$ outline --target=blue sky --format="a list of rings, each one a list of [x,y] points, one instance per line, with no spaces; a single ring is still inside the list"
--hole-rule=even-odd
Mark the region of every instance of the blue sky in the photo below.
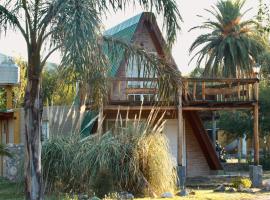
[[[202,19],[196,16],[199,15],[208,16],[203,9],[206,8],[210,8],[210,6],[215,4],[218,0],[176,0],[179,6],[179,10],[184,20],[185,21],[181,24],[182,30],[178,35],[178,39],[173,48],[173,56],[179,68],[184,75],[188,74],[189,72],[193,70],[195,66],[194,62],[189,65],[188,64],[190,57],[188,53],[188,49],[197,36],[203,32],[197,31],[188,32],[188,30],[194,26],[199,25],[202,21]],[[8,31],[6,36],[2,34],[0,40],[0,53],[4,53],[11,56],[21,57],[26,58],[26,49],[25,44],[21,36],[17,33],[11,32],[13,31]],[[143,11],[139,8],[135,8],[131,7],[122,12],[108,14],[108,16],[103,18],[104,28],[107,29],[119,23],[124,20],[129,18]],[[246,5],[244,9],[253,8],[247,15],[247,17],[252,17],[256,15],[257,11],[257,7],[259,0],[246,0]],[[48,61],[59,63],[60,59],[59,53],[55,53]],[[158,20],[160,27],[162,24],[162,17],[159,16],[157,20]],[[270,0],[265,0],[268,4]]]

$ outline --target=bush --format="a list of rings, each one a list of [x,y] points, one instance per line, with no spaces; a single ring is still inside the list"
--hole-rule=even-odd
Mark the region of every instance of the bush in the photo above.
[[[112,190],[119,191],[128,191],[134,194],[141,194],[153,196],[155,194],[159,195],[166,191],[173,191],[176,187],[176,174],[171,156],[168,149],[167,138],[162,132],[164,123],[162,119],[158,120],[154,119],[155,114],[152,113],[145,123],[141,122],[140,118],[132,121],[132,123],[116,123],[114,129],[107,132],[102,135],[96,134],[83,139],[77,134],[70,136],[61,136],[49,139],[44,145],[42,151],[42,161],[44,177],[47,186],[47,190],[57,190],[62,192],[77,193],[86,193],[90,195],[96,194],[100,197],[112,192]],[[102,177],[106,173],[106,178]]]
[[[233,187],[235,188],[239,188],[240,186],[241,184],[242,186],[242,187],[246,188],[250,188],[252,184],[251,180],[248,178],[244,178],[238,177],[240,178],[235,178],[232,182]]]
[[[265,170],[270,170],[270,154],[269,153],[265,153],[264,155],[260,157],[260,163],[262,166],[264,171]]]

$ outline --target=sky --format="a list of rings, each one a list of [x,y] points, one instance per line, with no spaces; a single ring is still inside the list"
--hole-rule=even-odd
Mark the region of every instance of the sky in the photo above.
[[[203,20],[196,15],[200,15],[206,17],[210,17],[204,10],[205,8],[209,8],[217,2],[217,0],[176,0],[182,17],[184,21],[181,24],[181,30],[177,36],[177,41],[173,47],[172,53],[178,67],[184,76],[192,71],[195,67],[195,62],[188,64],[191,57],[188,52],[189,47],[196,38],[196,37],[203,32],[196,30],[189,33],[189,29],[195,26],[200,25]],[[8,31],[6,35],[1,34],[0,43],[0,52],[5,54],[11,56],[26,58],[26,47],[25,43],[19,33]],[[110,28],[127,19],[143,11],[139,7],[135,8],[129,6],[126,10],[121,12],[108,14],[108,16],[103,19],[104,28],[106,29]],[[256,15],[258,7],[258,0],[246,0],[246,4],[243,10],[251,9],[246,16],[249,17],[253,17]],[[59,53],[55,53],[50,57],[49,61],[51,62],[60,63],[61,58]],[[157,20],[161,28],[162,26],[162,16],[158,16]],[[265,0],[268,4],[270,0]]]

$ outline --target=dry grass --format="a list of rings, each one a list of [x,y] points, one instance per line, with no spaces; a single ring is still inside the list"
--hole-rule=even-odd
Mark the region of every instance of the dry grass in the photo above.
[[[149,115],[147,121],[142,121],[140,115],[131,120],[127,117],[126,122],[122,120],[121,116],[118,116],[114,128],[103,134],[98,133],[82,139],[78,133],[70,136],[60,136],[50,139],[44,143],[42,151],[42,160],[44,176],[47,191],[55,192],[57,191],[71,193],[80,193],[95,194],[100,197],[114,191],[129,191],[135,194],[143,194],[147,196],[152,196],[159,195],[166,191],[174,191],[176,187],[176,173],[172,159],[170,154],[166,136],[162,133],[165,121],[161,118],[157,118],[159,110],[152,110]]]

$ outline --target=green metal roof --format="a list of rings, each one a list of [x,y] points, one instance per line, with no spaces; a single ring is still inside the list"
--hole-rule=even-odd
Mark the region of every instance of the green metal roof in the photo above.
[[[123,41],[129,43],[132,39],[137,27],[142,15],[142,13],[141,13],[109,29],[104,32],[104,36],[109,36]],[[124,49],[118,49],[114,50],[117,51],[119,55],[116,57],[112,55],[106,47],[106,44],[104,47],[104,51],[107,55],[111,65],[109,75],[114,77],[116,74],[121,63],[124,58]],[[80,134],[84,137],[89,135],[93,127],[93,125],[89,126],[90,127],[85,128],[86,126],[98,113],[94,111],[88,111],[85,116],[82,123],[81,128],[81,130],[85,130]]]
[[[127,20],[105,31],[104,33],[105,37],[106,35],[113,36],[133,26],[138,24],[142,15],[142,13],[139,14]]]
[[[104,32],[104,36],[109,36],[114,38],[119,39],[123,41],[128,43],[131,42],[133,36],[135,32],[142,15],[142,13],[141,13],[119,24]],[[111,68],[109,76],[115,76],[122,61],[124,57],[124,49],[116,49],[119,55],[118,54],[117,58],[113,58],[113,56],[109,51],[109,50],[105,48],[104,50],[108,57],[111,65],[110,68]]]

